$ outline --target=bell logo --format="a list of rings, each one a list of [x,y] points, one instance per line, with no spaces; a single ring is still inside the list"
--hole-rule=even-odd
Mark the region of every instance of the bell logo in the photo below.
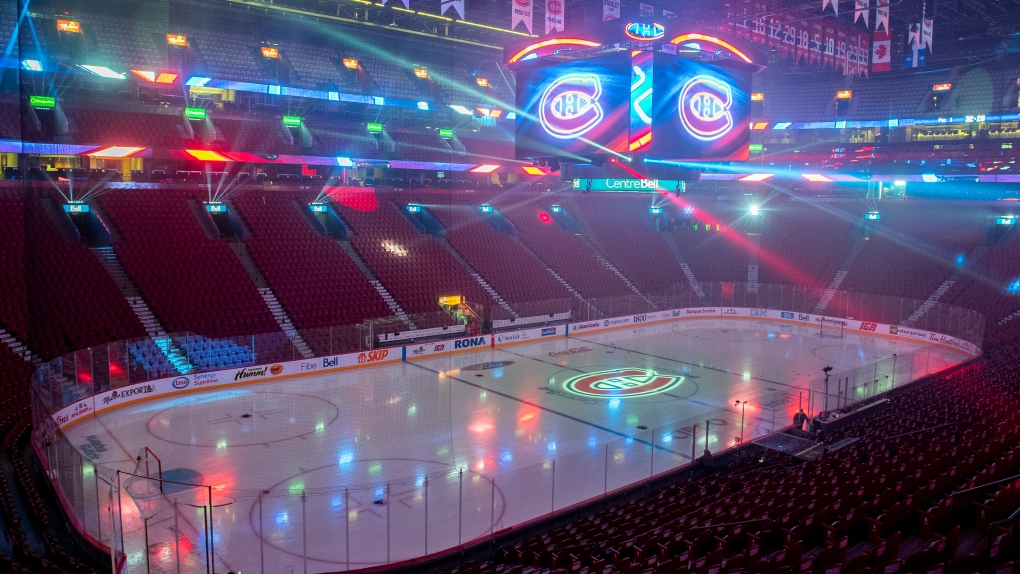
[[[665,392],[674,388],[682,383],[683,377],[679,376],[663,375],[650,370],[639,368],[605,371],[580,375],[568,379],[564,384],[565,390],[572,393],[591,397],[610,398],[630,398],[653,395]]]
[[[733,119],[729,110],[733,102],[731,89],[729,85],[709,76],[694,76],[681,90],[678,103],[681,122],[690,135],[702,141],[713,141],[729,133],[733,126]]]
[[[601,81],[596,74],[575,73],[562,76],[547,87],[541,98],[539,110],[540,123],[548,134],[558,139],[574,139],[586,133],[598,125],[604,117],[604,113],[598,101],[602,93]]]

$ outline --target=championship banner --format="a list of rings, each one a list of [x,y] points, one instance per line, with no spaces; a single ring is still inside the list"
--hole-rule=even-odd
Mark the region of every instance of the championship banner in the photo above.
[[[834,70],[842,71],[844,74],[848,74],[847,67],[848,60],[847,53],[847,33],[843,26],[839,25],[836,31],[835,51],[833,63]]]
[[[880,29],[888,31],[889,21],[889,0],[877,0],[876,17],[876,22],[875,29],[876,31]]]
[[[856,0],[855,7],[855,13],[854,24],[863,16],[866,29],[869,26],[870,0]]]
[[[891,68],[891,39],[888,31],[884,30],[874,32],[874,39],[872,47],[871,64],[871,72],[889,72]]]
[[[811,28],[804,26],[802,26],[795,29],[796,39],[796,54],[795,61],[798,63],[803,62],[810,64],[811,59],[810,46]]]
[[[533,25],[533,13],[532,0],[512,0],[511,5],[512,17],[511,30],[516,29],[519,24],[523,22],[528,33],[532,35]]]
[[[409,4],[410,0],[399,0],[403,5],[405,9],[409,9]],[[385,5],[389,2],[391,2],[394,0],[383,0],[381,4]]]
[[[464,4],[465,0],[441,0],[441,15],[445,15],[451,9],[455,11],[461,20],[465,20],[464,13]]]
[[[652,17],[654,14],[654,7],[651,5],[640,3],[639,6],[639,16],[643,18],[646,17]]]
[[[545,9],[545,34],[549,34],[555,31],[561,32],[564,31],[564,14],[565,0],[546,0]]]
[[[839,0],[823,0],[822,7],[823,13],[827,6],[831,3],[833,7],[834,12],[838,17],[838,10]]]
[[[620,18],[620,10],[621,0],[602,0],[603,8],[603,20],[606,21]]]
[[[933,20],[926,17],[922,18],[921,33],[921,45],[926,48],[929,53],[933,52],[932,47],[933,24]]]

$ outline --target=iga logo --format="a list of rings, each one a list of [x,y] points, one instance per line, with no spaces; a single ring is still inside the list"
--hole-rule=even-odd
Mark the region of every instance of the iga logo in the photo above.
[[[681,122],[690,135],[702,141],[713,141],[727,134],[733,127],[733,119],[729,110],[733,102],[731,88],[725,83],[709,76],[698,75],[688,81],[681,90],[678,103]]]
[[[877,329],[877,324],[872,322],[862,322],[859,329],[863,331],[875,332]]]
[[[190,382],[187,377],[179,377],[174,379],[171,384],[173,388],[178,390],[186,388]]]
[[[604,113],[598,100],[602,94],[601,81],[597,75],[585,73],[573,73],[562,76],[547,87],[540,101],[539,114],[541,125],[549,135],[561,139],[572,139],[587,133],[602,121]]]
[[[681,384],[683,377],[667,375],[662,375],[650,370],[639,368],[629,368],[631,369],[604,371],[576,376],[564,381],[565,390],[572,393],[587,396],[605,398],[629,398],[653,395],[667,391]]]

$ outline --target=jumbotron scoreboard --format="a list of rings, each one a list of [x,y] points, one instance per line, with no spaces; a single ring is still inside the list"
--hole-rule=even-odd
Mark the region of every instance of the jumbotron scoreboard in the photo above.
[[[763,68],[761,55],[716,36],[683,30],[669,31],[657,22],[611,22],[596,31],[549,39],[507,49],[517,84],[516,159],[583,165],[696,162],[727,162],[748,160],[750,140],[751,76]]]

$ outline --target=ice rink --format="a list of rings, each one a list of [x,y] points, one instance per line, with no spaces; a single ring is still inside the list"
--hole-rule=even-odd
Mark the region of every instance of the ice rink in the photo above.
[[[822,337],[817,328],[747,320],[698,319],[578,336],[318,375],[313,361],[306,377],[136,403],[76,424],[67,431],[68,439],[97,464],[131,473],[156,475],[136,458],[147,447],[161,463],[164,485],[121,474],[120,509],[130,572],[146,572],[146,555],[152,572],[175,572],[178,554],[184,572],[204,572],[211,552],[218,572],[331,572],[404,560],[450,548],[690,462],[693,439],[699,456],[706,443],[715,452],[788,425],[798,406],[820,408],[820,397],[808,398],[809,385],[819,390],[823,366],[834,366],[830,395],[836,395],[836,374],[857,371],[843,396],[869,395],[968,358],[951,349],[850,332],[843,338]],[[84,481],[82,491],[104,500],[99,481]],[[897,355],[895,370],[874,364]],[[211,526],[205,506],[212,497]]]

